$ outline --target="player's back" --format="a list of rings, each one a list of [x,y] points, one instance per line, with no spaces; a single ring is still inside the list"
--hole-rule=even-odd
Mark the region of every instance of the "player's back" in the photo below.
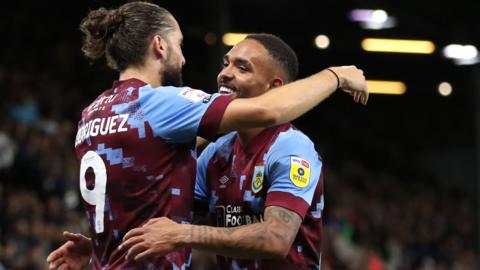
[[[165,216],[180,223],[190,222],[193,199],[193,187],[196,167],[194,151],[194,140],[202,118],[211,102],[211,97],[199,91],[188,88],[163,87],[154,88],[136,79],[114,82],[113,87],[103,93],[83,111],[75,143],[77,155],[81,165],[80,174],[80,189],[86,208],[94,250],[93,267],[97,269],[175,269],[190,265],[190,250],[184,249],[150,261],[135,264],[124,261],[125,254],[119,252],[117,248],[126,232],[133,228],[140,226],[151,218]]]

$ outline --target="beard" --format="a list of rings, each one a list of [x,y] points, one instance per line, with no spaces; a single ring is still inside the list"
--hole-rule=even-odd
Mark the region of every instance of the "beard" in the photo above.
[[[183,86],[182,72],[181,68],[176,68],[169,66],[171,67],[166,68],[163,73],[162,76],[162,80],[161,85],[166,86],[170,86],[179,87]]]
[[[162,75],[162,80],[161,85],[166,86],[170,86],[179,87],[183,86],[182,71],[182,65],[177,60],[177,56],[176,58],[173,51],[170,46],[168,49],[168,55],[170,56],[165,67],[164,71]]]

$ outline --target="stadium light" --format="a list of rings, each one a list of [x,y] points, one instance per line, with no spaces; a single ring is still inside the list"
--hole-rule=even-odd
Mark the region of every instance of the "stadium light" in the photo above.
[[[223,35],[222,39],[223,43],[227,46],[234,46],[245,38],[248,34],[246,33],[227,33]]]
[[[455,63],[456,64],[461,65],[465,65],[474,64],[479,62],[478,51],[476,47],[472,45],[471,45],[450,44],[443,49],[443,54],[446,58],[453,59]]]
[[[449,96],[452,92],[453,89],[451,84],[447,82],[443,82],[439,84],[438,89],[439,94],[446,97],[447,96]]]
[[[361,46],[365,51],[376,52],[383,52],[402,53],[425,54],[432,54],[435,50],[435,46],[432,41],[424,40],[413,40],[391,39],[367,38],[362,41]]]
[[[375,10],[367,9],[355,9],[350,12],[349,16],[351,21],[358,22],[362,28],[367,29],[376,30],[388,28],[392,28],[396,26],[396,19],[393,17],[388,15],[388,13],[384,10],[379,9]]]
[[[406,86],[403,82],[399,81],[391,81],[371,80],[367,80],[367,84],[369,91],[370,94],[382,94],[397,95],[401,95],[405,93],[406,91]]]
[[[316,47],[320,49],[324,49],[328,48],[330,43],[330,39],[325,35],[318,35],[317,37],[316,35],[314,42]]]

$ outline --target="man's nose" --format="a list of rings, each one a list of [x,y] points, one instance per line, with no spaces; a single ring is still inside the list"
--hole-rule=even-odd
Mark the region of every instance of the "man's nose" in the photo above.
[[[219,82],[226,81],[228,81],[232,79],[233,75],[230,68],[227,66],[222,69],[218,75],[217,79],[218,79]]]

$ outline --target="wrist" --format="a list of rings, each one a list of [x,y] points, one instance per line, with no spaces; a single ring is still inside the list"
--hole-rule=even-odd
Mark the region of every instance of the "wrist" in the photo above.
[[[193,231],[195,225],[187,224],[181,224],[178,226],[179,230],[177,233],[177,244],[179,247],[183,247],[192,245],[193,243],[192,234],[193,236],[192,229]]]
[[[342,87],[342,81],[338,72],[332,67],[325,69],[328,74],[329,72],[331,76],[333,76],[336,82],[336,89],[338,89]]]

